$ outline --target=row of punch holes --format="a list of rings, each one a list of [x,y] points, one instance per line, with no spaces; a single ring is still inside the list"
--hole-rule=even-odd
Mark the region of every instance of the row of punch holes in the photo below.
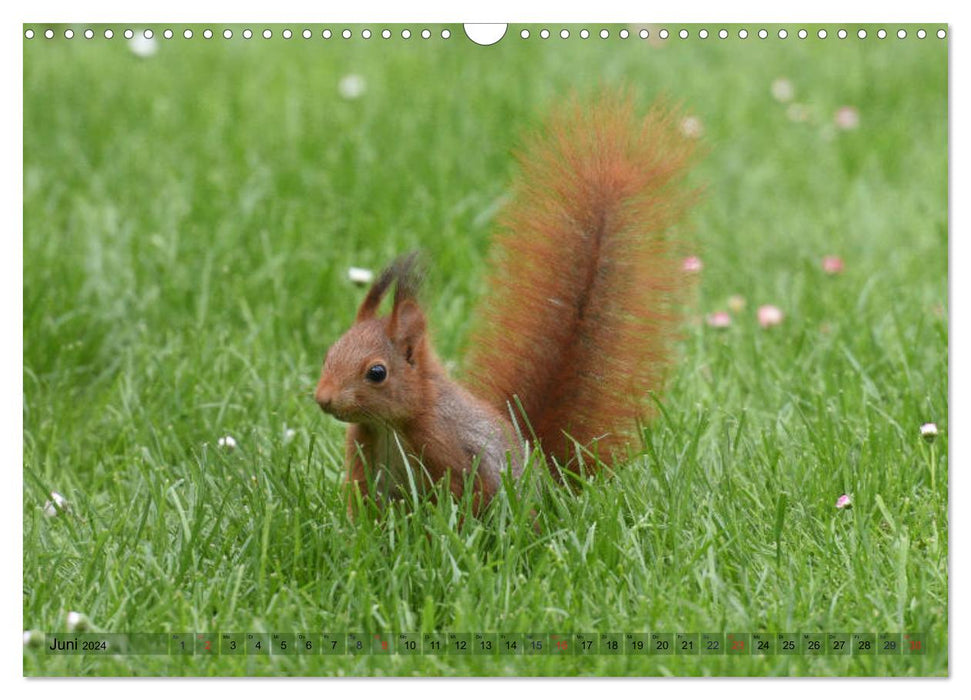
[[[646,40],[652,35],[648,28],[632,29],[623,28],[615,33],[621,39],[629,39],[632,35]],[[326,28],[319,34],[324,40],[339,36],[347,40],[355,37],[352,29],[344,29],[338,33]],[[555,34],[548,29],[544,28],[535,33],[540,39],[548,39]],[[657,37],[665,41],[673,35],[663,28],[656,31]],[[375,34],[369,28],[358,31],[359,38],[369,39]],[[294,31],[288,28],[280,31],[280,36],[286,40],[295,37]],[[155,34],[151,28],[139,31],[142,38],[153,39]],[[727,39],[732,34],[724,28],[714,33],[719,39]],[[696,31],[697,38],[708,39],[712,34],[703,28]],[[680,29],[676,35],[681,39],[689,39],[692,33],[685,29]],[[216,35],[210,28],[200,32],[203,39],[211,39]],[[587,29],[581,29],[575,33],[582,39],[590,38],[591,32]],[[250,39],[256,34],[250,29],[244,29],[239,34],[245,39]],[[395,34],[389,29],[382,29],[379,36],[389,40]],[[81,32],[84,39],[93,39],[96,34],[91,28]],[[557,34],[563,40],[572,37],[571,30],[562,29]],[[124,39],[133,39],[137,32],[130,28],[123,31]],[[405,28],[399,32],[401,39],[412,38],[412,30]],[[763,28],[756,31],[757,38],[766,39],[771,33]],[[303,29],[299,34],[305,39],[311,39],[315,34],[309,29]],[[176,36],[172,29],[164,29],[161,35],[167,40]],[[265,39],[270,39],[275,35],[271,29],[265,29],[259,34]],[[51,28],[44,30],[43,35],[46,39],[53,39],[57,35]],[[737,38],[744,39],[749,37],[748,29],[737,29]],[[786,39],[789,35],[788,29],[782,28],[776,32],[779,39]],[[75,30],[68,28],[62,33],[65,39],[75,38]],[[418,35],[424,39],[430,39],[433,33],[428,29],[422,29]],[[608,29],[602,29],[597,33],[601,39],[607,39],[612,35]],[[805,40],[810,34],[806,29],[799,29],[795,36]],[[815,35],[820,39],[826,39],[828,35],[827,29],[818,29]],[[521,39],[528,39],[533,35],[530,30],[525,28],[520,31]],[[223,39],[233,39],[234,33],[230,28],[222,31]],[[897,39],[905,39],[909,34],[904,28],[896,31]],[[850,35],[845,29],[838,29],[835,33],[840,40]],[[875,32],[877,38],[884,39],[890,34],[882,28]],[[928,33],[923,29],[919,29],[914,33],[918,39],[925,39]],[[867,30],[860,28],[855,34],[861,39],[868,38]],[[449,39],[452,33],[447,28],[440,31],[441,39]],[[104,39],[114,38],[114,31],[109,28],[103,31]],[[38,34],[32,29],[26,29],[25,38],[32,39]],[[181,34],[186,39],[193,38],[194,32],[187,28]],[[948,34],[943,28],[936,32],[938,39],[944,39]]]

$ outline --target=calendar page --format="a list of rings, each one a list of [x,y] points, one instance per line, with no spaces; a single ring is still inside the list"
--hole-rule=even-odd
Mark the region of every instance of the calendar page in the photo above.
[[[948,24],[619,23],[466,25],[425,23],[23,24],[23,674],[33,676],[948,676],[948,133]]]

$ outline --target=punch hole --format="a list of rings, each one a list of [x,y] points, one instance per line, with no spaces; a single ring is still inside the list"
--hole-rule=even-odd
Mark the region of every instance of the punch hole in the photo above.
[[[152,29],[145,29],[143,32],[143,37],[147,39],[151,39],[154,38],[154,33]]]
[[[366,40],[371,38],[372,34],[371,30],[367,29],[363,29],[365,30],[362,30],[361,35]]]
[[[602,40],[603,39],[607,39],[609,36],[609,30],[605,29],[602,29],[599,34]]]
[[[344,29],[341,34],[342,38],[346,40],[351,38],[352,34],[351,30],[347,29]]]
[[[481,46],[486,46],[495,44],[503,38],[507,29],[507,24],[498,24],[470,23],[463,26],[466,36],[475,43]]]
[[[183,33],[184,38],[187,39],[191,39],[193,35],[193,33],[191,29],[185,29]]]
[[[780,29],[778,33],[778,37],[781,39],[786,39],[788,35],[788,31],[784,29]]]
[[[860,29],[859,31],[858,29],[857,35],[859,39],[864,39],[867,37],[867,33],[864,29]]]
[[[847,33],[845,29],[839,29],[837,33],[838,38],[842,40],[846,38],[847,37]]]
[[[447,29],[443,29],[441,33],[442,40],[443,39],[449,39],[451,35],[451,31]]]
[[[702,39],[707,39],[709,35],[709,33],[707,29],[703,29],[699,30],[698,36]]]
[[[804,29],[800,29],[797,34],[799,39],[806,39],[808,35],[808,32]]]
[[[817,33],[817,37],[820,39],[826,39],[827,37],[827,33],[825,29],[819,29]]]
[[[529,31],[527,29],[523,29],[522,31],[521,29],[520,35],[522,39],[528,39],[530,35]]]
[[[33,39],[35,35],[33,30],[28,28],[25,32],[25,38],[29,39]]]
[[[926,33],[924,29],[919,29],[916,34],[917,38],[919,39],[923,39],[926,37]]]
[[[330,39],[332,37],[332,33],[330,29],[324,29],[321,34],[322,38],[326,40],[326,39]]]
[[[289,40],[293,36],[292,31],[288,28],[283,30],[282,35],[285,40]]]
[[[174,35],[172,30],[170,29],[165,29],[163,32],[163,37],[166,39],[172,39]],[[245,36],[245,31],[244,34]]]
[[[906,38],[907,34],[906,30],[902,29],[898,30],[897,35],[898,39],[902,39]]]
[[[386,39],[390,39],[392,34],[390,30],[388,29],[383,29],[381,33],[382,38]]]
[[[679,37],[683,40],[687,39],[689,36],[689,32],[685,29],[683,29],[679,31]],[[700,37],[700,32],[699,35]]]
[[[112,39],[114,35],[113,30],[109,29],[106,29],[104,33],[104,37],[107,39]]]
[[[590,34],[588,30],[584,28],[579,33],[580,38],[585,40],[585,39],[589,38]]]
[[[233,33],[230,29],[226,29],[225,31],[224,29],[223,35],[224,39],[231,39],[233,35]]]
[[[728,36],[728,31],[725,29],[721,29],[718,33],[719,38],[725,40]]]
[[[54,33],[52,29],[47,29],[44,33],[45,38],[49,40],[54,38]]]
[[[669,36],[668,30],[663,28],[658,32],[658,36],[663,40],[666,40]],[[645,34],[642,38],[647,38],[646,29]]]
[[[64,33],[64,37],[67,39],[71,39],[74,37],[74,33],[72,29],[66,29]]]
[[[946,38],[947,34],[945,30],[944,29],[940,29],[937,33],[937,38],[942,39]]]
[[[409,29],[403,29],[401,33],[402,38],[404,39],[408,39],[411,37],[411,33]]]
[[[206,40],[210,40],[213,36],[213,31],[210,29],[205,29],[203,32],[203,36]]]
[[[93,30],[89,29],[86,29],[84,33],[84,37],[89,40],[94,38],[94,34]],[[169,34],[171,37],[171,33],[169,30]]]
[[[124,32],[124,37],[129,40],[133,38],[134,34],[134,32],[130,29],[126,29]]]
[[[565,39],[569,38],[570,34],[568,30],[564,29],[560,31],[560,37],[561,39]]]
[[[744,40],[748,37],[748,33],[746,29],[745,30],[744,28],[739,30],[738,34],[739,38]]]
[[[882,40],[886,38],[887,34],[886,30],[882,29],[881,29],[877,31],[877,37]]]
[[[251,39],[253,35],[252,31],[248,28],[247,28],[243,30],[242,34],[243,38],[247,40]]]
[[[270,39],[272,36],[272,31],[269,29],[265,29],[262,33],[263,38],[266,39]]]
[[[646,28],[639,30],[639,35],[641,39],[647,39],[649,36],[649,32]],[[663,32],[666,30],[660,30]]]
[[[763,40],[767,38],[768,34],[767,30],[763,29],[758,30],[758,37]]]
[[[550,32],[546,29],[544,29],[540,31],[540,36],[542,39],[546,39],[550,37]]]
[[[312,38],[312,31],[309,29],[304,29],[302,33],[302,35],[304,39],[308,39]]]
[[[431,34],[430,30],[426,29],[423,29],[421,33],[421,37],[426,40],[430,38]]]

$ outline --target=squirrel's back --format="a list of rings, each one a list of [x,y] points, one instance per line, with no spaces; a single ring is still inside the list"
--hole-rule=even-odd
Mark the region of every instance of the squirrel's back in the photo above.
[[[553,115],[518,156],[521,171],[493,241],[491,275],[470,340],[466,366],[471,387],[502,411],[516,396],[545,452],[572,469],[578,469],[575,444],[595,447],[604,461],[627,441],[639,420],[651,414],[650,393],[661,388],[673,358],[673,347],[688,280],[680,265],[685,252],[677,229],[697,191],[686,185],[684,176],[692,160],[695,144],[680,131],[677,111],[657,103],[642,117],[636,117],[630,98],[605,93],[589,105],[575,99]]]

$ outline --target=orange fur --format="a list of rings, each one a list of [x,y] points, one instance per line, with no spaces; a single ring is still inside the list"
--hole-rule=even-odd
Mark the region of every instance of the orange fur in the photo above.
[[[688,281],[680,266],[684,252],[674,230],[697,193],[683,184],[695,145],[679,131],[676,111],[656,104],[643,119],[637,119],[629,99],[607,94],[589,107],[575,101],[553,114],[545,128],[518,157],[521,173],[493,244],[488,288],[469,346],[466,365],[474,391],[499,408],[517,396],[544,451],[576,469],[574,440],[587,447],[595,441],[602,458],[622,447],[639,419],[650,417],[649,393],[660,389],[670,365],[681,303]]]

